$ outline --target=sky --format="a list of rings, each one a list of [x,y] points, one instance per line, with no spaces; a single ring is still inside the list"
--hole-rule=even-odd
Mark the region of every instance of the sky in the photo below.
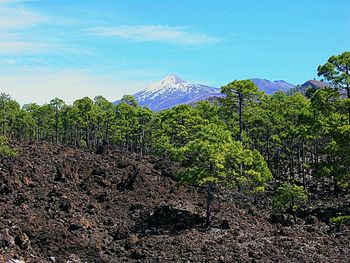
[[[92,98],[100,94],[112,102],[125,94],[133,94],[170,74],[175,74],[190,82],[210,85],[218,88],[236,79],[263,78],[271,80],[283,80],[295,84],[301,84],[310,79],[317,78],[317,66],[326,62],[329,57],[350,50],[350,0],[344,0],[214,0],[50,0],[0,0],[0,92],[8,93],[21,104],[33,102],[41,104],[48,102],[53,98],[60,97],[70,104],[76,99],[88,96]]]

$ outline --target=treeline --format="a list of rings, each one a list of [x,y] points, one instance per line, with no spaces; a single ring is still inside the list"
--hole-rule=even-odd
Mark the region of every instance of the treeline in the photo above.
[[[263,191],[266,183],[272,180],[282,183],[291,182],[307,189],[337,195],[342,191],[347,191],[350,178],[350,51],[343,54],[329,58],[326,64],[318,67],[318,75],[332,83],[332,87],[308,90],[306,96],[300,93],[288,94],[281,92],[269,96],[261,92],[250,80],[234,81],[221,88],[224,96],[214,102],[202,101],[193,106],[183,105],[158,112],[153,112],[147,108],[139,106],[132,96],[124,96],[117,106],[98,95],[94,100],[87,97],[77,100],[71,106],[56,98],[44,105],[29,104],[22,106],[5,94],[0,95],[0,134],[20,140],[48,141],[73,146],[93,149],[104,143],[125,151],[133,151],[141,155],[151,153],[169,159],[181,161],[186,168],[180,177],[180,181],[204,184],[208,186],[208,197],[210,201],[210,189],[214,183],[236,186],[243,192],[256,193]],[[346,91],[347,98],[340,96],[340,91]]]
[[[77,100],[71,105],[67,105],[63,100],[56,98],[41,106],[34,103],[24,105],[22,109],[17,102],[11,99],[9,95],[1,94],[0,97],[1,135],[15,138],[19,140],[40,141],[59,143],[76,147],[87,148],[95,148],[102,143],[108,143],[119,147],[122,149],[132,151],[141,150],[141,147],[145,148],[145,131],[148,127],[153,115],[152,111],[146,108],[139,107],[134,99],[130,96],[124,96],[120,104],[114,105],[101,96],[97,97],[93,100],[87,97]]]

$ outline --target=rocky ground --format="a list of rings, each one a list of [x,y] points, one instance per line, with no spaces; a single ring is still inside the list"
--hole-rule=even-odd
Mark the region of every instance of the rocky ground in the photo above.
[[[320,199],[312,200],[297,224],[272,223],[270,216],[270,207],[268,197],[255,202],[250,198],[233,191],[216,192],[213,211],[214,219],[213,228],[207,229],[203,226],[205,209],[205,190],[200,188],[179,186],[172,179],[177,165],[149,157],[139,160],[137,156],[110,150],[98,154],[66,147],[47,144],[14,144],[19,150],[19,155],[11,160],[3,160],[0,169],[0,263],[7,262],[58,262],[211,262],[350,262],[350,233],[348,225],[337,228],[328,223],[328,217],[341,211],[349,212],[349,196],[344,196],[325,202]]]

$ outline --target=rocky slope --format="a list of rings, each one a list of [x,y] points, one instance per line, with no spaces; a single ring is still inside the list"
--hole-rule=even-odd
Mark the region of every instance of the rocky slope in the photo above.
[[[253,78],[252,81],[259,89],[263,91],[267,94],[273,94],[277,92],[278,91],[288,92],[291,89],[295,87],[295,85],[294,85],[282,80],[272,81],[264,79],[257,78]]]
[[[329,225],[319,221],[329,205],[349,207],[349,197],[344,197],[325,203],[320,200],[314,200],[307,211],[314,215],[298,220],[298,225],[282,225],[278,223],[272,223],[270,219],[269,198],[264,198],[254,204],[253,199],[232,191],[216,191],[213,210],[214,216],[213,228],[207,229],[203,226],[205,207],[205,189],[200,188],[179,186],[172,180],[177,165],[151,157],[139,160],[138,156],[109,149],[100,154],[66,147],[47,144],[34,144],[14,143],[19,150],[19,155],[11,160],[6,160],[1,163],[0,178],[0,263],[10,259],[28,263],[59,262],[192,262],[347,262],[350,256],[349,239],[349,227],[336,231]]]
[[[329,84],[321,81],[315,80],[309,80],[307,81],[301,85],[301,88],[305,90],[311,87],[311,88],[316,89],[323,88],[331,85]]]

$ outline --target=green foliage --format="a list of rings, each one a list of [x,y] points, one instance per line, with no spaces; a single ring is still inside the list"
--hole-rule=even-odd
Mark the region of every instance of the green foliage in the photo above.
[[[289,213],[295,214],[295,212],[299,209],[300,205],[304,203],[308,198],[307,194],[303,187],[288,183],[284,183],[276,189],[276,192],[274,197],[272,201],[272,206],[274,211],[283,213],[287,211],[289,211]]]
[[[348,189],[350,181],[350,99],[344,97],[344,91],[349,91],[349,51],[330,58],[326,64],[318,68],[318,74],[331,83],[331,87],[305,90],[298,86],[288,94],[278,92],[272,95],[265,95],[249,80],[235,80],[222,87],[223,98],[215,100],[198,102],[193,106],[181,105],[159,112],[153,112],[147,108],[140,106],[132,96],[126,94],[116,106],[101,96],[97,96],[93,100],[87,97],[76,100],[72,105],[66,105],[62,99],[55,98],[45,105],[27,104],[22,107],[7,94],[0,94],[0,135],[18,139],[22,141],[46,141],[90,149],[98,148],[102,144],[125,151],[137,152],[141,157],[145,154],[155,154],[167,160],[180,160],[186,168],[178,180],[198,184],[217,184],[237,187],[244,193],[253,194],[263,191],[267,183],[274,179],[283,183],[292,179],[297,184],[307,187],[308,183],[322,183],[322,193],[326,190],[332,191],[336,195]]]
[[[312,88],[310,87],[303,87],[300,85],[298,85],[296,86],[285,93],[289,96],[296,95],[294,94],[301,93],[302,95],[306,95],[309,88]]]
[[[253,101],[258,98],[262,95],[262,93],[254,83],[250,80],[233,80],[235,81],[229,83],[226,85],[222,87],[221,92],[227,96],[221,100],[224,105],[228,108],[237,107],[240,99],[242,99],[242,103]]]
[[[331,179],[335,180],[334,192],[338,195],[338,187],[347,187],[350,179],[349,167],[350,163],[350,154],[349,156],[350,147],[349,143],[350,137],[350,129],[348,124],[347,107],[337,91],[331,88],[324,88],[314,92],[311,97],[311,102],[314,120],[313,121],[313,131],[316,138],[322,138],[324,141],[323,148],[319,151],[328,158],[320,160],[315,166],[314,173],[315,177]]]
[[[238,137],[239,141],[243,141],[243,130],[244,122],[243,118],[244,108],[250,105],[254,105],[262,96],[263,92],[259,91],[258,87],[250,80],[236,80],[229,83],[221,88],[221,92],[226,96],[219,101],[221,101],[225,118],[228,122],[230,128],[233,132],[235,130],[234,128],[237,123],[239,128],[238,133]]]
[[[206,185],[208,189],[207,202],[207,225],[210,225],[211,189],[212,185],[217,184],[224,186],[231,186],[237,184],[247,192],[257,193],[263,191],[266,183],[272,178],[271,174],[263,157],[255,150],[252,151],[244,148],[241,142],[233,140],[231,132],[220,125],[213,123],[204,125],[200,131],[193,135],[191,140],[177,150],[176,155],[177,159],[183,163],[184,169],[178,173],[177,178],[180,183],[190,183],[198,185]]]
[[[141,107],[137,104],[129,102],[134,100],[133,98],[128,97],[128,102],[123,98],[122,102],[115,106],[115,134],[114,141],[118,142],[118,144],[123,145],[123,148],[130,150],[136,150],[136,148],[141,151],[145,150],[146,142],[150,142],[150,126],[153,115],[152,111],[145,107]],[[136,144],[139,147],[135,147]]]
[[[8,140],[6,136],[0,136],[0,158],[2,159],[9,158],[17,156],[18,153],[17,150],[10,147],[9,144]]]
[[[179,174],[178,179],[180,183],[193,183],[201,185],[207,184],[208,182],[213,183],[223,183],[229,181],[229,174],[226,168],[226,163],[231,151],[237,148],[239,143],[233,141],[230,132],[214,124],[210,124],[204,127],[203,130],[197,133],[194,138],[185,145],[179,149],[178,159],[182,161],[182,162],[187,168]]]
[[[263,157],[255,150],[244,149],[241,142],[234,141],[230,132],[221,126],[214,124],[209,124],[194,136],[193,140],[189,141],[186,145],[179,149],[178,157],[187,168],[179,174],[178,178],[181,183],[193,183],[201,185],[209,183],[217,183],[228,186],[237,185],[243,190],[248,193],[256,193],[264,190],[265,184],[273,178]]]
[[[85,140],[83,139],[81,139],[79,143],[79,146],[83,149],[87,148],[87,144]]]
[[[329,222],[339,226],[340,225],[350,222],[350,215],[345,215],[347,216],[339,216],[330,218]]]
[[[151,128],[153,132],[152,134],[155,145],[155,151],[162,156],[170,159],[174,158],[177,153],[177,150],[185,145],[202,129],[204,125],[208,124],[208,120],[201,117],[198,111],[194,108],[188,105],[180,105],[171,109],[165,110],[158,113],[152,123],[152,127]]]
[[[132,95],[124,95],[121,100],[121,103],[125,103],[135,108],[139,106],[135,99]]]
[[[195,111],[201,118],[207,122],[211,123],[215,123],[221,126],[226,127],[226,125],[224,121],[221,117],[221,107],[216,103],[212,103],[206,100],[198,102],[194,108]]]
[[[334,86],[340,89],[346,89],[349,97],[350,79],[350,52],[346,51],[339,55],[337,55],[331,56],[325,64],[318,67],[318,75],[320,76],[324,76],[326,80],[331,81]]]
[[[231,156],[230,167],[232,167],[232,163],[236,161],[235,167],[242,167],[242,170],[236,169],[235,171],[231,170],[231,174],[233,174],[235,179],[236,184],[239,188],[242,191],[249,194],[256,194],[264,191],[266,184],[272,180],[272,175],[263,156],[256,150],[242,149],[241,153],[235,156]],[[241,162],[236,163],[238,159]]]

